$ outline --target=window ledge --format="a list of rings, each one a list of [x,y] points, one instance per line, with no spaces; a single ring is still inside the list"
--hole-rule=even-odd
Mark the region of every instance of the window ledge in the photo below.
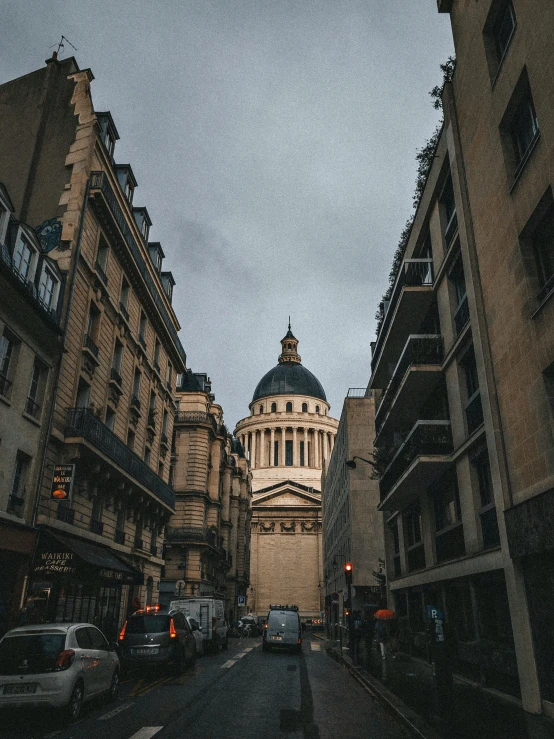
[[[513,191],[518,183],[525,168],[528,162],[540,139],[540,130],[539,130],[529,145],[521,161],[517,167],[515,172],[514,179],[510,187],[509,193],[512,194]]]
[[[34,425],[38,427],[42,426],[41,425],[41,421],[35,417],[23,411],[22,416]]]
[[[2,395],[0,395],[0,402],[4,403],[6,406],[11,407],[11,402],[6,396]]]

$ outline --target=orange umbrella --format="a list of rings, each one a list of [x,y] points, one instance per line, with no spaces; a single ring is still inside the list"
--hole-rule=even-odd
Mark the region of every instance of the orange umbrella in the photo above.
[[[375,617],[377,619],[384,620],[388,620],[396,618],[395,617],[395,612],[391,610],[387,609],[381,609],[377,611],[376,610]]]

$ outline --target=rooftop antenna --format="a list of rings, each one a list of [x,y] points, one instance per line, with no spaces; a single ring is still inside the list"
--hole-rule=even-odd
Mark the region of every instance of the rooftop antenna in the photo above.
[[[57,59],[58,57],[63,51],[65,47],[64,40],[76,51],[78,50],[63,34],[57,48],[58,49],[53,52],[52,57],[53,59]]]
[[[288,328],[289,332],[291,329],[291,325],[290,316],[289,314]]]

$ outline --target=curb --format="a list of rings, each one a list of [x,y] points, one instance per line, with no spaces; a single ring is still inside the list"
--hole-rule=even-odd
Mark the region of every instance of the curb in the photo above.
[[[440,734],[426,723],[418,714],[393,693],[385,688],[379,681],[365,671],[354,666],[349,658],[344,656],[333,647],[328,647],[326,651],[333,659],[347,668],[354,679],[361,684],[386,707],[419,739],[443,739]]]

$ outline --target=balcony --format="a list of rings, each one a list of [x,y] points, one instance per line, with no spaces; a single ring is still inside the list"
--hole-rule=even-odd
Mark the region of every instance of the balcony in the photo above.
[[[83,349],[89,352],[93,356],[96,361],[98,361],[99,353],[99,349],[98,347],[89,334],[85,334],[83,340]]]
[[[175,415],[174,424],[183,424],[192,425],[207,424],[213,428],[214,433],[217,433],[217,423],[215,419],[211,414],[199,411],[178,411]]]
[[[466,405],[465,410],[467,429],[468,435],[477,429],[484,421],[481,397],[478,389],[471,397]]]
[[[451,463],[450,458],[453,448],[450,421],[444,420],[419,420],[414,426],[403,443],[397,451],[382,475],[379,483],[381,502],[378,510],[396,510],[405,506],[408,501],[430,485]]]
[[[126,246],[134,262],[136,276],[144,283],[152,301],[161,316],[164,325],[182,361],[183,366],[186,366],[186,354],[179,339],[173,322],[164,304],[163,289],[158,288],[149,270],[140,248],[129,224],[134,222],[133,214],[127,209],[123,210],[108,180],[106,172],[91,172],[90,181],[90,196],[91,206],[102,216],[108,216],[119,232],[121,239]]]
[[[33,307],[38,313],[56,333],[61,333],[60,324],[60,311],[62,303],[60,290],[57,304],[53,309],[47,306],[40,298],[35,283],[24,278],[16,269],[13,263],[12,257],[8,248],[5,244],[0,244],[0,273],[3,274],[12,285]]]
[[[371,364],[372,376],[370,384],[372,388],[384,388],[388,381],[388,367],[401,352],[409,335],[417,332],[423,318],[427,312],[433,296],[434,271],[432,258],[423,259],[406,259],[402,264],[392,290],[391,298],[386,308],[377,339],[373,348],[373,355]]]
[[[121,440],[112,431],[87,409],[81,408],[69,409],[67,425],[65,432],[66,442],[78,438],[82,439],[120,468],[126,476],[130,477],[166,506],[174,510],[175,506],[175,497],[172,489]]]
[[[386,424],[393,428],[405,427],[416,421],[419,407],[432,392],[441,376],[441,367],[444,356],[444,345],[441,335],[410,335],[394,370],[388,385],[383,395],[375,417],[375,423],[377,435],[381,432]]]
[[[103,532],[104,525],[102,521],[94,519],[91,519],[90,522],[89,528],[91,532],[102,536]]]

